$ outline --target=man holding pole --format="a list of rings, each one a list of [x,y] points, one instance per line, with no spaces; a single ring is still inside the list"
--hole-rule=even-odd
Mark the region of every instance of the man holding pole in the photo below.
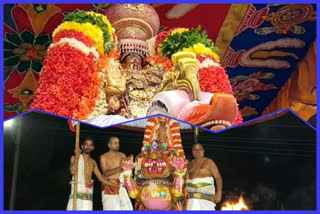
[[[72,156],[70,162],[70,172],[73,176],[73,180],[71,183],[71,192],[67,206],[67,210],[92,210],[93,206],[92,200],[93,196],[93,188],[94,184],[92,178],[92,172],[95,174],[99,181],[107,185],[119,188],[119,185],[114,184],[104,179],[99,170],[96,161],[89,156],[94,149],[94,141],[90,138],[86,138],[83,142],[82,147],[81,145],[81,150],[76,146],[75,152],[75,156]],[[73,199],[75,196],[77,199],[75,202]]]

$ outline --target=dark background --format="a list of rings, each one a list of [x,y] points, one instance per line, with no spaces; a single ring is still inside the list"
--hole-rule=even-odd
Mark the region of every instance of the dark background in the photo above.
[[[242,193],[251,209],[260,210],[284,209],[297,210],[316,210],[316,132],[290,112],[280,117],[269,121],[249,126],[236,128],[216,134],[204,131],[200,132],[199,141],[205,145],[206,156],[211,158],[216,162],[223,177],[224,184],[223,189],[223,200],[232,199]],[[70,131],[66,119],[49,115],[32,112],[22,117],[22,135],[15,208],[19,210],[65,210],[70,192],[69,160],[74,151],[75,134]],[[99,164],[99,156],[107,151],[106,142],[109,136],[114,135],[120,138],[120,150],[127,155],[139,153],[142,146],[143,132],[126,130],[115,127],[102,129],[81,124],[81,137],[90,136],[94,138],[96,146],[92,156]],[[4,130],[4,208],[9,210],[9,204],[15,146],[14,141],[17,131],[16,123],[13,126]],[[182,133],[182,142],[188,159],[191,159],[191,150],[193,142],[193,133]],[[94,210],[102,210],[100,184],[94,176],[95,181]]]

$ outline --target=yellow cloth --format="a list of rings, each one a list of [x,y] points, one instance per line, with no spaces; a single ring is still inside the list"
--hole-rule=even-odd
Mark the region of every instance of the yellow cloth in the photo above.
[[[291,77],[280,91],[276,97],[263,113],[265,115],[285,108],[289,108],[299,115],[302,118],[307,121],[310,117],[316,114],[316,40],[311,46],[307,54],[303,60],[299,62],[296,69]]]

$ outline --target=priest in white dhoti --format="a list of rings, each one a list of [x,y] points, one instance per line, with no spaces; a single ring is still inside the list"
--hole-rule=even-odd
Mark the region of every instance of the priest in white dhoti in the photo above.
[[[95,160],[90,157],[90,153],[94,150],[94,141],[90,138],[86,138],[81,146],[82,153],[80,154],[81,151],[76,151],[76,155],[71,157],[70,164],[70,172],[73,176],[71,183],[71,192],[67,206],[67,210],[92,210],[93,208],[92,202],[93,196],[93,188],[94,184],[92,178],[92,173],[94,173],[100,182],[101,182],[105,185],[109,185],[115,188],[119,188],[119,185],[111,183],[104,178],[101,174]],[[77,184],[77,192],[76,196],[77,200],[76,207],[73,207],[74,193],[74,189],[75,175],[76,171],[78,175]]]
[[[218,168],[212,159],[204,157],[204,147],[200,144],[194,144],[192,151],[192,153],[195,159],[191,161],[188,167],[186,184],[188,193],[188,203],[187,210],[215,210],[216,204],[221,201],[222,191],[222,178],[218,169]],[[217,186],[217,192],[215,187],[215,186]]]
[[[101,196],[102,198],[103,210],[133,210],[133,206],[126,189],[124,185],[124,178],[122,173],[121,173],[118,181],[120,182],[120,186],[119,188],[115,188],[108,186],[104,185],[104,189]]]
[[[92,210],[93,208],[92,202],[93,196],[93,180],[91,180],[91,185],[87,187],[85,180],[84,165],[84,161],[82,153],[79,158],[78,167],[78,179],[77,202],[77,206],[76,210]],[[68,205],[67,206],[67,210],[73,210],[73,206],[74,188],[74,175],[73,178],[71,182],[70,181],[71,187],[71,193],[69,197]]]
[[[187,179],[188,201],[188,210],[215,210],[216,205],[215,202],[215,193],[214,178],[212,177],[204,177],[206,178],[201,178]]]
[[[118,137],[112,136],[108,140],[107,144],[109,151],[100,156],[100,162],[102,170],[104,176],[109,182],[120,186],[114,187],[110,185],[102,185],[102,191],[101,196],[102,198],[103,210],[133,210],[133,206],[129,197],[127,191],[124,186],[124,180],[122,170],[122,164],[121,166],[122,159],[126,157],[124,153],[119,152],[120,145],[120,141]]]

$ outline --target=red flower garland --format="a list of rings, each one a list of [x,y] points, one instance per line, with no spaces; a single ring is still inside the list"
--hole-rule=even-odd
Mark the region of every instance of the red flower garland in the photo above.
[[[162,42],[166,39],[167,39],[171,32],[175,29],[177,28],[173,28],[165,31],[160,32],[158,35],[157,35],[155,43],[155,51],[157,54],[161,54],[158,52],[158,48],[161,42]]]
[[[73,38],[77,40],[82,42],[83,43],[88,47],[92,47],[94,46],[94,42],[88,37],[86,36],[81,32],[73,30],[63,30],[59,32],[54,36],[53,41],[55,43],[59,41],[63,38]]]
[[[221,66],[217,67],[218,66],[210,66],[208,67],[199,69],[199,80],[201,91],[213,93],[224,93],[233,94],[232,87],[229,80],[228,76],[226,73],[225,69]],[[243,119],[241,115],[241,113],[238,107],[237,112],[236,119],[232,125],[236,125],[237,124],[242,123]],[[202,62],[207,58],[209,58],[213,60],[217,63],[217,61],[212,57],[208,56],[203,56],[197,55],[198,61]]]
[[[82,52],[69,46],[68,43],[60,46],[49,49],[48,53],[44,62],[38,90],[36,91],[34,100],[31,108],[35,110],[35,108],[75,119],[82,120],[87,119],[87,117],[94,107],[99,94],[101,79],[98,75],[98,71],[92,54],[88,56]]]
[[[241,113],[239,109],[240,108],[237,108],[237,112],[236,119],[232,125],[236,125],[242,123],[243,122],[243,118]]]
[[[232,94],[232,88],[227,75],[223,67],[210,66],[207,68],[203,68],[199,69],[199,79],[201,91],[215,93],[219,92],[222,93],[227,93]]]
[[[201,64],[205,59],[209,59],[208,58],[215,62],[216,63],[218,63],[220,65],[219,61],[214,57],[213,56],[201,55],[198,54],[196,57],[199,61]]]

